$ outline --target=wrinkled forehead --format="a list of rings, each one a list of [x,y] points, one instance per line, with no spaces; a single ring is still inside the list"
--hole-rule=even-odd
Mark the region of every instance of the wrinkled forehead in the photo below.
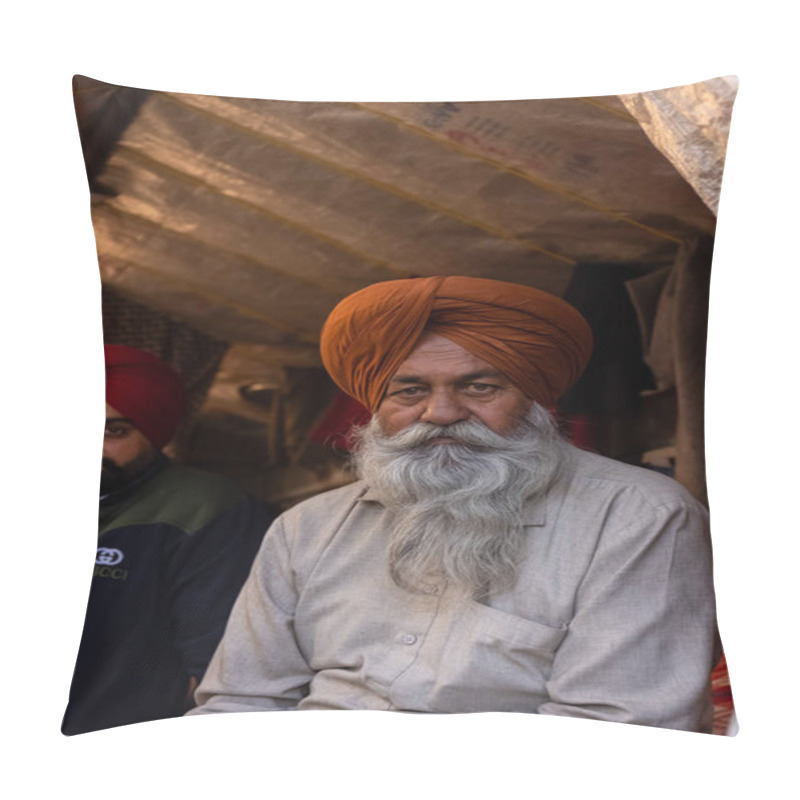
[[[440,376],[444,377],[491,376],[506,378],[501,371],[458,344],[439,334],[428,332],[424,332],[407,358],[400,365],[391,380],[396,381],[416,377],[420,378]]]

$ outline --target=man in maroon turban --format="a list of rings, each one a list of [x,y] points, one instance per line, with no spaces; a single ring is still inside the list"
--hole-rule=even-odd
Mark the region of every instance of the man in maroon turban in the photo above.
[[[172,368],[156,356],[138,349],[121,345],[105,345],[106,374],[106,418],[100,488],[101,496],[122,488],[138,479],[156,459],[161,449],[170,442],[187,409],[187,394],[182,380]]]
[[[68,735],[154,719],[179,716],[190,706],[191,696],[221,636],[230,608],[245,578],[262,537],[273,516],[225,478],[173,463],[161,451],[173,436],[187,409],[186,391],[181,377],[161,359],[145,351],[120,345],[106,345],[106,416],[100,487],[99,539],[83,634],[62,729]]]
[[[292,507],[273,524],[233,610],[224,637],[197,692],[195,714],[243,710],[306,709],[378,709],[426,712],[516,711],[598,719],[696,731],[711,730],[710,672],[718,656],[707,515],[688,493],[670,478],[573,448],[561,436],[548,410],[579,376],[591,355],[591,332],[580,314],[561,299],[525,286],[465,277],[435,277],[378,283],[344,299],[331,313],[320,336],[323,362],[337,384],[374,414],[355,435],[354,465],[359,481]]]

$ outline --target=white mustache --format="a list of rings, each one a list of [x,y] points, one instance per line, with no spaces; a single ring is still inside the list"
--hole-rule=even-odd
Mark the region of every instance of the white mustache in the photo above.
[[[415,423],[405,428],[395,435],[383,439],[384,446],[397,451],[407,450],[424,444],[435,439],[445,437],[461,445],[485,448],[503,448],[508,446],[510,439],[495,433],[482,423],[473,421],[462,421],[443,426],[424,422]]]

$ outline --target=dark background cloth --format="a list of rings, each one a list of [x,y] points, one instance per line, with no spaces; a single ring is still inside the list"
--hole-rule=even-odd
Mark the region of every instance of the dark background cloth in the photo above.
[[[614,415],[638,409],[641,391],[655,388],[652,374],[643,359],[641,333],[636,312],[624,282],[639,275],[642,271],[627,265],[605,263],[577,264],[563,298],[580,311],[590,325],[594,338],[593,354],[584,373],[560,401],[559,410],[566,414]]]

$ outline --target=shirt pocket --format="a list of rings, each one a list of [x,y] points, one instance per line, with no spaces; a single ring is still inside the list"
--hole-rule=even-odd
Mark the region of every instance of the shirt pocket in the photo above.
[[[566,634],[566,627],[556,628],[471,601],[455,618],[441,649],[439,666],[431,698],[433,710],[453,712],[482,711],[512,711],[535,712],[541,704],[547,701],[546,682],[549,678],[555,653]]]

